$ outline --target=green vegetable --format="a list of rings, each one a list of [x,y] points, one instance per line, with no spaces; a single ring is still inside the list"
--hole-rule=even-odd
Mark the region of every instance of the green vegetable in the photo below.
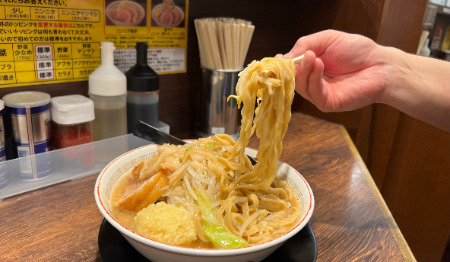
[[[212,148],[216,146],[215,142],[210,142],[205,145],[206,146]]]
[[[215,210],[211,206],[211,202],[205,191],[199,190],[196,193],[198,197],[198,204],[202,212],[202,226],[205,234],[213,244],[215,246],[229,248],[235,248],[247,246],[248,244],[245,240],[237,236],[230,232],[227,228],[222,225],[216,215]]]
[[[187,152],[192,149],[193,146],[192,145],[186,149],[185,148],[185,152]]]

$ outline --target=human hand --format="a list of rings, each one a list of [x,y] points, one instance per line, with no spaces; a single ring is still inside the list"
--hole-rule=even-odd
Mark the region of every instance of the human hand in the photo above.
[[[302,37],[298,40],[290,52],[282,57],[291,58],[304,54],[304,59],[296,65],[296,91],[317,106],[323,112],[354,110],[376,102],[383,91],[386,80],[382,47],[366,37],[332,30],[328,30]]]

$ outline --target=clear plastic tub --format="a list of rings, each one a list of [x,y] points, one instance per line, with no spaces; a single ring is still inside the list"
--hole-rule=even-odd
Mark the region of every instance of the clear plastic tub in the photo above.
[[[0,162],[0,170],[5,170],[3,179],[8,183],[0,189],[0,200],[19,194],[70,180],[74,180],[91,175],[98,174],[107,164],[115,158],[128,151],[152,143],[130,134],[99,141],[46,152],[21,158]],[[51,167],[52,173],[45,177],[32,180],[26,180],[22,178],[20,166],[22,161],[33,161],[35,162],[48,161]],[[72,159],[68,159],[66,155],[74,155],[83,156],[88,155],[92,152],[94,152],[93,158],[94,162],[89,167],[85,167],[79,164],[79,161]]]

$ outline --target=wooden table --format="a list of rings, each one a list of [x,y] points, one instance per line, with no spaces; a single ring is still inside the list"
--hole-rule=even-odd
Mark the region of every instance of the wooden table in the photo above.
[[[318,261],[416,261],[411,252],[345,129],[341,126],[298,113],[294,113],[284,143],[284,147],[281,159],[300,171],[312,187],[316,202],[315,208],[310,224],[315,233],[318,245]],[[98,249],[97,239],[102,217],[96,206],[93,193],[96,175],[37,190],[0,201],[0,261],[101,261]],[[255,145],[253,140],[250,146]]]

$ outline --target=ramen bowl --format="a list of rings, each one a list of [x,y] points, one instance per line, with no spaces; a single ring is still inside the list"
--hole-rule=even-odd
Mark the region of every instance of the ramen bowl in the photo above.
[[[314,207],[314,197],[311,188],[303,176],[296,170],[285,163],[278,162],[277,175],[283,178],[292,189],[297,196],[301,212],[301,216],[295,226],[283,235],[264,243],[233,249],[198,249],[171,245],[152,240],[144,237],[130,230],[121,224],[111,213],[111,205],[110,201],[112,189],[121,176],[125,175],[142,161],[152,156],[157,151],[158,145],[152,144],[129,151],[118,157],[112,161],[102,170],[97,179],[94,191],[96,203],[100,211],[107,221],[122,234],[127,241],[140,253],[151,261],[158,261],[207,262],[258,261],[262,260],[268,256],[284,243],[300,231],[308,222],[312,215]],[[247,148],[246,153],[253,157],[257,154],[255,150]]]
[[[152,18],[159,27],[176,27],[180,25],[183,21],[185,17],[184,11],[178,6],[174,5],[172,6],[168,6],[164,4],[159,4],[155,6],[154,6],[152,10]]]
[[[123,0],[119,0],[113,2],[108,5],[105,12],[107,17],[109,18],[114,25],[119,26],[136,26],[141,23],[145,16],[145,11],[143,7],[139,4],[133,1]]]

